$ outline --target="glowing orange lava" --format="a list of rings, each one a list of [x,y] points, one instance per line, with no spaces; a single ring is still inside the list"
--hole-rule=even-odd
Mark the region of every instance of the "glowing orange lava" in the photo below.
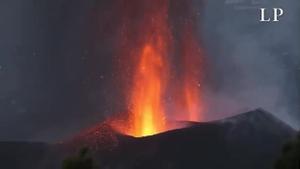
[[[169,58],[174,55],[175,42],[173,37],[178,36],[179,42],[175,43],[180,47],[180,58],[182,66],[182,73],[177,77],[180,82],[176,84],[176,90],[179,94],[175,100],[181,103],[183,110],[180,120],[187,120],[196,121],[200,119],[199,112],[199,104],[200,106],[198,72],[200,71],[198,61],[199,57],[201,57],[193,28],[193,24],[189,21],[182,29],[180,35],[175,35],[173,29],[170,25],[169,10],[171,1],[167,0],[134,0],[130,1],[121,1],[121,7],[123,22],[121,33],[121,52],[122,59],[121,64],[123,64],[121,75],[124,77],[131,77],[126,90],[128,110],[129,112],[125,122],[114,122],[114,127],[122,133],[136,137],[140,137],[152,135],[172,129],[166,119],[167,115],[173,116],[177,116],[176,113],[169,112],[167,113],[165,99],[169,89],[174,87],[175,83],[170,83],[171,74],[176,74],[169,68],[173,60]],[[191,4],[183,1],[184,4]]]
[[[131,62],[134,62],[133,67],[133,77],[130,89],[128,102],[129,108],[128,127],[125,131],[126,134],[138,137],[152,135],[165,131],[167,128],[166,119],[163,101],[164,98],[169,74],[168,55],[170,43],[170,33],[168,21],[168,0],[155,0],[153,1],[145,1],[144,7],[146,7],[137,25],[138,32],[134,32],[137,38],[138,44],[132,49]],[[141,2],[135,2],[140,4]]]
[[[133,123],[131,134],[135,136],[143,136],[152,135],[158,133],[166,129],[165,118],[165,114],[164,109],[162,103],[163,94],[165,86],[164,73],[165,75],[166,64],[163,57],[161,52],[163,48],[163,43],[158,41],[157,44],[145,44],[140,57],[141,57],[134,79],[135,83],[133,89],[131,101],[132,109],[132,115],[131,119]]]

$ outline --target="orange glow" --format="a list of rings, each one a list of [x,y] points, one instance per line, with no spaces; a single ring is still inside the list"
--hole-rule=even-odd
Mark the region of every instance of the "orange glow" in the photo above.
[[[188,22],[181,29],[180,33],[175,34],[174,27],[171,30],[169,14],[170,14],[169,7],[170,8],[169,0],[133,0],[129,2],[124,0],[120,5],[122,13],[121,37],[120,44],[121,69],[122,81],[126,83],[125,93],[127,97],[128,116],[121,121],[115,120],[111,123],[113,127],[122,133],[136,137],[149,136],[169,130],[173,128],[175,124],[169,124],[166,119],[167,115],[179,120],[197,121],[201,118],[199,114],[201,110],[200,99],[199,95],[200,91],[199,84],[200,59],[201,55],[195,35],[197,34],[193,29],[192,21]],[[169,90],[175,88],[178,95],[174,100],[181,105],[180,112],[167,112],[165,102],[166,94],[171,92]],[[179,82],[175,83],[170,83],[171,75],[176,75],[176,70],[171,70],[170,66],[173,60],[170,57],[174,56],[175,47],[180,51],[179,57],[182,70],[180,75],[174,78]],[[173,38],[178,35],[179,40],[175,42]],[[183,17],[189,17],[189,13]],[[181,1],[185,4],[189,3]]]
[[[140,62],[136,71],[134,80],[135,84],[132,91],[131,106],[132,104],[132,116],[133,126],[131,134],[135,136],[143,136],[152,135],[160,132],[165,130],[165,114],[162,103],[163,94],[165,86],[163,75],[166,69],[162,55],[159,49],[162,47],[160,42],[158,42],[158,45],[150,44],[146,44],[142,50]]]
[[[201,115],[202,111],[201,98],[200,92],[201,86],[201,75],[202,69],[201,61],[202,55],[201,50],[194,34],[196,34],[192,28],[192,23],[187,22],[183,29],[182,46],[182,56],[183,68],[182,72],[183,80],[183,97],[177,99],[182,99],[185,104],[186,113],[186,117],[184,117],[184,120],[195,121],[201,121],[202,119]]]
[[[129,128],[125,132],[126,134],[138,137],[153,135],[167,130],[166,118],[163,101],[165,94],[169,70],[168,61],[168,55],[170,43],[170,31],[168,25],[168,0],[158,0],[154,1],[146,1],[150,4],[146,4],[148,9],[145,12],[139,26],[139,32],[135,32],[139,39],[139,43],[133,51],[134,51],[133,57],[135,62],[133,72],[132,86],[130,88],[128,103],[129,107]]]
[[[201,112],[200,107],[200,101],[198,93],[196,93],[200,90],[198,88],[190,84],[186,84],[184,92],[184,99],[186,100],[186,104],[187,118],[185,118],[185,120],[192,121],[197,121],[201,120],[200,113]],[[189,83],[187,82],[186,82],[184,83]]]
[[[203,113],[204,107],[202,93],[203,87],[202,89],[204,70],[204,58],[203,51],[201,47],[200,42],[198,35],[199,28],[197,24],[198,24],[197,17],[200,13],[195,11],[190,1],[182,1],[176,4],[175,7],[176,13],[183,17],[182,22],[176,22],[177,40],[177,45],[175,49],[177,56],[178,63],[176,67],[177,71],[176,77],[172,84],[172,95],[175,101],[173,105],[173,111],[174,115],[172,117],[173,119],[181,121],[203,121],[204,117]]]

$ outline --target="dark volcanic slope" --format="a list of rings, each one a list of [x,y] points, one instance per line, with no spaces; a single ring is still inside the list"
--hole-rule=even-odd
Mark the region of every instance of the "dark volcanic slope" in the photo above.
[[[117,134],[109,135],[112,139],[109,145],[114,145],[114,149],[110,146],[109,150],[98,148],[102,146],[106,148],[106,145],[97,145],[96,158],[100,160],[103,166],[110,168],[132,168],[145,169],[188,168],[227,169],[271,169],[274,161],[277,157],[280,151],[282,144],[293,137],[296,133],[292,128],[276,118],[271,114],[261,109],[256,110],[228,118],[222,120],[204,123],[195,123],[190,127],[167,132],[153,136],[141,138],[134,138]],[[80,136],[85,140],[101,130],[94,129],[85,135]],[[74,146],[74,142],[70,142],[65,144]],[[84,144],[83,141],[79,142],[77,137],[77,143]],[[96,147],[93,143],[92,147]]]
[[[107,124],[101,124],[92,128],[87,130],[69,141],[50,147],[47,156],[41,160],[40,151],[35,151],[35,148],[25,150],[34,154],[29,165],[36,163],[43,164],[39,169],[59,169],[61,161],[64,157],[82,146],[90,146],[94,152],[96,161],[99,162],[102,168],[115,169],[196,169],[271,169],[275,159],[278,157],[282,144],[292,138],[297,133],[293,129],[269,113],[260,109],[217,121],[202,123],[194,123],[189,127],[171,131],[152,136],[141,138],[135,138],[128,136],[121,135],[115,132]],[[16,156],[10,155],[9,162],[18,162],[23,160],[23,156],[27,155],[19,151],[22,147],[14,146],[5,150],[9,152],[16,152]],[[31,167],[20,167],[16,165],[11,169],[18,168],[35,168],[35,166]],[[27,165],[24,161],[22,164]],[[0,143],[0,150],[2,148]]]

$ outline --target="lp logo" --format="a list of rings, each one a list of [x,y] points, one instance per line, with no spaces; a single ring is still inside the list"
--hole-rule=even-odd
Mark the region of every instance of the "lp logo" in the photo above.
[[[281,8],[273,8],[273,18],[268,17],[267,19],[266,16],[266,8],[261,8],[260,11],[261,13],[261,17],[260,22],[277,22],[279,21],[279,17],[280,17],[284,14],[284,10]]]

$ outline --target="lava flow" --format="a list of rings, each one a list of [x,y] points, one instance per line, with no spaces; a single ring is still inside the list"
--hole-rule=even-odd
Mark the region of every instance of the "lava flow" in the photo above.
[[[131,78],[127,101],[129,112],[127,121],[113,126],[122,133],[136,137],[140,137],[152,135],[172,129],[165,118],[169,115],[173,112],[167,113],[165,99],[169,88],[173,88],[174,84],[170,82],[172,72],[170,68],[172,61],[171,57],[175,47],[173,30],[171,30],[169,14],[170,0],[133,0],[128,5],[128,2],[121,5],[123,11],[124,29],[122,32],[123,52],[120,54],[123,55],[123,64],[126,63],[125,67],[131,67],[129,72]],[[197,50],[196,43],[193,38],[192,32],[182,33],[182,36],[188,35],[186,40],[182,39],[181,52],[184,67],[182,77],[177,78],[184,82],[175,87],[182,91],[180,98],[174,100],[181,100],[184,104],[184,109],[183,114],[190,114],[179,120],[199,120],[199,117],[195,114],[199,114],[198,83],[197,79],[193,71],[198,71],[198,68],[192,69],[200,65],[189,67],[189,64],[196,64],[195,58],[199,57]],[[124,69],[123,76],[127,76]],[[182,31],[191,31],[187,30],[182,29]]]

